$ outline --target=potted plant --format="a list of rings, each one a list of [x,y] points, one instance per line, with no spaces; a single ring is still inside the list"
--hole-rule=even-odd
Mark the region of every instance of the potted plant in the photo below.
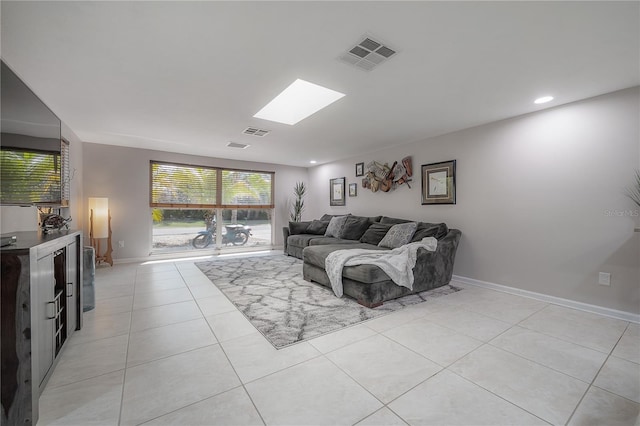
[[[300,222],[301,220],[302,213],[304,209],[304,198],[307,189],[304,182],[297,182],[294,187],[294,191],[295,199],[292,205],[292,209],[290,215],[291,221],[296,222]]]
[[[632,186],[628,187],[626,193],[629,198],[640,208],[640,170],[636,170],[634,182]],[[640,227],[634,228],[634,232],[640,232]]]
[[[627,189],[627,195],[636,205],[640,207],[640,170],[636,170],[635,175],[635,179],[633,185]]]

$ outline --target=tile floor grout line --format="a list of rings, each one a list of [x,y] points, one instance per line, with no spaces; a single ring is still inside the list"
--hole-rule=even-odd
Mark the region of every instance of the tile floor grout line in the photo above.
[[[208,396],[200,400],[196,401],[175,409],[171,411],[143,421],[135,425],[137,426],[141,426],[150,422],[181,410],[188,407],[195,405],[224,394],[233,390],[238,389],[242,387],[241,384],[229,389],[224,391],[222,391],[210,396]]]
[[[522,355],[512,351],[506,348],[500,347],[490,342],[485,343],[495,349],[501,350],[525,360],[533,363],[537,365],[558,373],[562,374],[568,377],[579,381],[585,384],[589,384],[589,382],[583,379],[573,376],[570,374],[547,365],[543,364],[540,362],[526,357]]]
[[[354,377],[351,375],[344,369],[324,354],[322,356],[349,378],[355,382],[355,383],[367,393],[371,395],[375,399],[383,405],[376,410],[374,412],[386,406],[387,404],[374,394],[366,387],[362,384]],[[358,420],[358,422],[363,420],[365,418]],[[372,414],[374,413],[369,413]]]
[[[496,394],[480,385],[458,374],[454,371],[449,369],[451,366],[487,344],[489,343],[478,340],[481,344],[481,345],[473,349],[456,360],[446,366],[442,366],[442,364],[436,362],[423,355],[419,354],[428,360],[433,362],[442,367],[443,368],[433,375],[399,395],[387,404],[387,406],[411,391],[444,371],[447,371],[456,375],[468,382],[473,384],[479,387],[512,405],[550,424],[551,423],[530,412],[524,408],[508,400],[501,396]],[[400,342],[399,344],[405,347]],[[387,335],[386,337],[390,339]],[[397,415],[401,418],[403,417]]]
[[[640,403],[627,397],[620,395],[619,395],[612,391],[606,389],[594,384],[589,388],[595,388],[602,391],[623,399],[624,399],[629,402],[640,407]],[[640,419],[640,412],[639,415],[638,419]]]
[[[130,320],[128,336],[127,341],[127,348],[125,356],[125,361],[123,378],[121,395],[119,411],[117,425],[120,425],[122,421],[122,415],[124,404],[124,396],[126,384],[128,356],[130,346],[131,336],[131,331],[133,324],[133,309],[130,314],[131,318]],[[133,288],[134,286],[134,294],[135,292],[135,287],[137,279],[138,270],[136,267],[136,279],[134,279]],[[132,303],[132,308],[135,301],[135,294]]]
[[[163,360],[170,358],[174,356],[186,354],[192,352],[220,344],[217,342],[212,344],[208,344],[194,348],[190,348],[190,349],[156,358],[152,359],[142,362],[131,365],[126,365],[127,368],[133,368],[141,366],[147,364]]]
[[[604,367],[605,366],[615,350],[616,347],[629,327],[629,321],[626,326],[616,342],[611,349],[608,355],[587,387],[582,396],[574,408],[566,423],[568,425],[582,403],[587,394],[592,387],[598,387],[594,385],[594,384],[601,372]],[[620,396],[613,392],[609,391],[612,394]]]
[[[488,343],[483,340],[463,332],[455,329],[445,324],[428,319],[428,315],[422,318],[434,324],[452,331],[456,333],[461,335],[483,343]],[[515,325],[511,324],[498,320],[496,320],[502,322],[510,327],[499,334],[501,334],[505,332]],[[488,319],[495,320],[494,318],[487,317]],[[483,315],[476,312],[473,313]],[[401,325],[406,325],[406,323],[405,323]],[[389,330],[385,330],[385,332],[387,331]],[[494,338],[490,339],[491,340]]]
[[[453,374],[465,381],[474,385],[480,388],[494,396],[519,409],[541,420],[549,425],[554,425],[551,421],[546,420],[540,416],[519,405],[514,402],[509,400],[502,396],[497,394],[491,390],[486,388],[478,383],[472,380],[461,375],[448,367],[445,370],[452,374]],[[479,349],[487,344],[486,343],[475,350]],[[470,353],[464,356],[466,357],[472,353]]]
[[[390,329],[380,334],[386,338],[408,350],[424,358],[429,361],[434,363],[440,367],[444,370],[453,364],[469,354],[482,346],[487,343],[474,339],[481,343],[479,346],[471,350],[447,365],[445,365],[426,356],[407,346],[402,343],[397,341],[391,337],[384,334]]]
[[[224,347],[213,329],[211,325],[202,311],[200,305],[195,302],[206,323],[217,342],[229,365],[233,371],[245,393],[246,394],[263,424],[263,425],[267,425],[265,421],[262,414],[255,403],[255,402],[246,388],[245,384],[239,375],[236,369],[228,355]],[[215,284],[210,281],[211,285],[215,286]],[[189,287],[189,292],[193,295]]]
[[[95,376],[89,377],[74,381],[74,382],[67,383],[60,385],[49,386],[49,383],[46,384],[45,390],[53,389],[57,389],[68,386],[72,385],[76,385],[80,383],[95,379],[108,375],[116,373],[120,371],[124,371],[125,367],[108,372],[99,374]]]
[[[386,404],[384,408],[388,409],[390,411],[395,415],[403,422],[407,425],[410,426],[410,423],[401,416],[400,415],[400,414],[396,412],[390,407],[389,408],[389,404]],[[437,372],[436,374],[438,374]],[[379,409],[378,411],[380,411]],[[434,375],[435,377],[435,374]]]
[[[519,324],[515,324],[515,325],[525,329],[531,331],[550,337],[560,340],[566,343],[570,343],[578,346],[598,352],[604,355],[609,353],[602,350],[591,347],[565,339],[565,338],[550,334],[546,332],[537,330],[518,323]],[[628,321],[618,320],[621,321],[626,322],[630,324]],[[617,341],[613,346],[617,345]],[[566,309],[571,309],[570,307]],[[626,326],[625,329],[626,331]],[[624,335],[624,330],[623,333]]]
[[[383,405],[383,407],[381,407],[373,412],[360,419],[354,423],[352,423],[352,426],[356,426],[361,422],[373,416],[382,410],[387,409],[390,411],[400,419],[405,425],[410,426],[409,423],[388,407],[386,406],[388,405]]]

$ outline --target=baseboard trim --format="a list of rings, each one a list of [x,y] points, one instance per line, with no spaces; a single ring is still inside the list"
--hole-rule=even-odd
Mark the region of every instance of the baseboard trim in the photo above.
[[[456,275],[453,275],[452,280],[458,281],[465,284],[481,287],[516,295],[531,298],[537,300],[571,308],[601,315],[625,321],[636,323],[640,323],[640,314],[636,314],[629,312],[617,310],[558,297],[493,283]]]

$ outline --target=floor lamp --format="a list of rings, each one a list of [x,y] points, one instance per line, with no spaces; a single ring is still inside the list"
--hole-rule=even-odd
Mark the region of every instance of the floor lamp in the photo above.
[[[111,219],[110,210],[108,207],[108,198],[98,198],[90,197],[88,200],[89,204],[90,220],[90,244],[95,250],[95,258],[96,264],[103,262],[113,266],[113,260],[111,255],[112,251],[112,240]],[[100,253],[100,239],[107,239],[107,245],[106,252],[103,254]]]

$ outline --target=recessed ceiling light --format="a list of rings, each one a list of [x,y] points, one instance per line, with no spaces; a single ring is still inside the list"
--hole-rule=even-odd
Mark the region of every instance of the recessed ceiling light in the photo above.
[[[545,96],[538,98],[533,102],[536,104],[541,104],[546,103],[554,99],[553,96]]]
[[[309,82],[298,79],[289,86],[258,112],[254,117],[286,124],[293,125],[332,103],[345,96],[344,94]]]
[[[310,164],[315,164],[318,162],[316,160],[312,160],[311,159]]]

